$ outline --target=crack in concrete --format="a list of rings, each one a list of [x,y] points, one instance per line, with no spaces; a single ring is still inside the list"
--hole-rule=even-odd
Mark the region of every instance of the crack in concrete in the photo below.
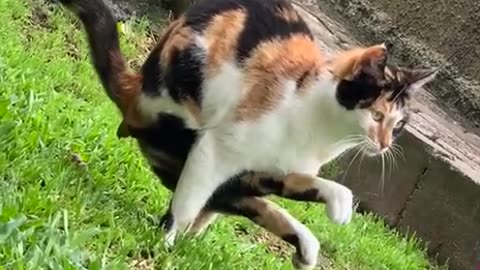
[[[417,179],[414,186],[408,195],[406,200],[396,217],[394,222],[393,223],[392,227],[397,227],[403,220],[405,216],[408,205],[410,203],[414,196],[416,192],[417,191],[422,188],[421,183],[424,178],[428,173],[430,169],[431,162],[429,160],[427,164],[416,178]]]

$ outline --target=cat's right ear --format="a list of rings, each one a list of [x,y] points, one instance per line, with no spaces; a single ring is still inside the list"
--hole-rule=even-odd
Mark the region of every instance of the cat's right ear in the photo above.
[[[381,44],[372,46],[366,49],[360,56],[355,65],[354,70],[354,76],[362,73],[373,77],[379,80],[383,80],[384,78],[385,67],[387,62],[387,46],[383,43]]]

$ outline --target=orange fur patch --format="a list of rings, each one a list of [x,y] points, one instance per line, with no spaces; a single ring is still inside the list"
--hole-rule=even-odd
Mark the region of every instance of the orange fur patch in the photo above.
[[[247,83],[245,95],[237,107],[236,118],[241,121],[248,120],[253,120],[259,117],[266,112],[273,110],[281,101],[284,94],[281,85],[285,80],[301,81],[302,88],[297,89],[298,94],[303,94],[309,83],[314,81],[316,76],[323,66],[324,61],[317,46],[309,37],[302,35],[295,35],[286,40],[275,40],[262,43],[253,51],[251,57],[245,62],[246,78]]]
[[[138,98],[141,91],[143,77],[139,74],[129,72],[126,66],[124,59],[119,51],[110,51],[110,58],[114,70],[119,73],[113,75],[118,76],[116,80],[112,80],[111,83],[118,84],[109,86],[109,88],[115,89],[113,94],[117,95],[114,99],[116,104],[122,113],[124,120],[129,126],[140,127],[144,125],[144,121],[136,107]]]
[[[137,74],[132,74],[126,73],[121,75],[120,79],[121,87],[121,101],[123,109],[123,117],[125,121],[129,126],[136,127],[144,127],[148,119],[144,119],[137,106],[140,93],[142,85],[142,76]]]
[[[347,80],[352,79],[353,74],[356,63],[361,56],[366,50],[366,48],[355,48],[350,50],[339,53],[341,54],[336,55],[332,62],[330,69],[335,76],[339,79],[345,79]]]
[[[301,194],[310,190],[315,189],[316,189],[317,184],[316,186],[315,182],[318,181],[316,177],[312,177],[311,175],[297,173],[294,173],[287,175],[283,182],[285,184],[283,193],[286,194]],[[325,202],[325,198],[317,198],[318,203],[319,202]]]
[[[199,213],[194,222],[189,230],[189,233],[199,233],[205,229],[215,218],[218,214],[213,211],[206,210],[204,209]]]
[[[394,128],[394,123],[388,122],[385,119],[377,128],[371,135],[374,137],[371,138],[376,138],[379,143],[384,146],[392,144],[392,132]],[[396,103],[389,101],[390,95],[386,95],[384,94],[377,99],[372,105],[369,109],[372,111],[377,111],[381,113],[386,116],[392,113],[396,110]]]
[[[166,30],[164,35],[162,36],[161,41],[164,40],[161,51],[160,60],[162,66],[165,67],[169,65],[171,61],[172,54],[176,51],[180,51],[184,49],[191,44],[193,35],[192,34],[192,30],[184,25],[184,18],[182,17],[177,20],[171,23]]]
[[[185,106],[185,107],[192,116],[197,124],[200,126],[203,124],[202,113],[199,104],[192,99],[187,97],[188,98],[183,99],[182,102],[183,106]]]
[[[355,48],[342,52],[335,56],[329,67],[331,71],[338,79],[342,79],[351,80],[354,74],[363,66],[368,66],[377,61],[384,58],[386,53],[386,50],[383,44],[381,45],[375,45],[370,47],[364,48]]]
[[[210,22],[205,31],[205,36],[209,48],[207,58],[207,77],[212,76],[218,72],[222,63],[228,62],[234,58],[239,35],[241,34],[245,26],[246,14],[245,10],[240,9],[229,11],[216,15]]]
[[[238,203],[238,207],[245,210],[252,209],[258,214],[254,219],[255,222],[266,229],[272,233],[281,237],[290,234],[296,234],[295,228],[292,227],[291,223],[285,216],[278,206],[272,203],[265,199],[261,198],[253,197],[241,199]]]

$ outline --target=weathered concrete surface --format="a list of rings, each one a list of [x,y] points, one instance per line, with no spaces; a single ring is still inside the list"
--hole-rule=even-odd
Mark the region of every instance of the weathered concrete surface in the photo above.
[[[387,223],[403,232],[413,232],[427,242],[431,255],[444,262],[448,259],[450,269],[473,269],[476,244],[480,242],[480,138],[474,133],[469,132],[455,122],[451,116],[439,107],[434,97],[426,91],[418,92],[413,107],[412,121],[398,141],[403,150],[403,157],[398,156],[395,170],[385,161],[384,177],[382,174],[382,163],[380,158],[367,158],[353,151],[340,160],[345,171],[337,179],[350,187],[361,200],[361,208],[374,212],[385,218]],[[310,24],[318,38],[318,45],[332,52],[341,48],[357,43],[343,26],[320,11],[314,1],[302,0],[302,5],[307,6],[308,12],[303,9],[299,10]],[[435,85],[431,88],[436,90]]]
[[[438,150],[437,146],[426,142],[414,134],[418,131],[410,130],[397,142],[402,146],[404,158],[397,156],[396,168],[385,160],[384,176],[382,177],[382,163],[380,158],[371,159],[367,158],[360,162],[361,158],[359,154],[352,166],[348,167],[356,152],[350,154],[342,160],[344,171],[338,180],[350,187],[361,200],[361,208],[374,212],[384,217],[387,223],[403,232],[414,232],[419,237],[429,242],[428,246],[430,253],[438,258],[442,263],[449,259],[451,269],[473,269],[475,247],[480,241],[480,191],[478,171],[469,171],[470,176],[466,175],[455,165],[451,161],[452,155]]]
[[[388,42],[394,45],[393,58],[401,64],[413,65],[421,65],[429,67],[441,67],[441,71],[437,79],[429,90],[440,102],[442,109],[448,111],[449,115],[469,129],[480,135],[480,61],[478,61],[480,54],[480,2],[468,0],[378,0],[374,1],[364,0],[307,0],[313,3],[325,13],[340,19],[356,38],[364,42]]]

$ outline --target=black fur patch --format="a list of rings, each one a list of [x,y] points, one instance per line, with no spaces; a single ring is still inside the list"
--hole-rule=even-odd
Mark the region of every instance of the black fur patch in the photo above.
[[[289,22],[275,14],[276,9],[283,7],[287,9],[293,8],[290,2],[285,0],[243,0],[242,2],[247,10],[248,14],[245,28],[239,38],[239,42],[237,48],[237,59],[240,62],[249,57],[251,51],[257,47],[262,42],[274,39],[285,39],[295,34],[303,34],[309,37],[313,40],[313,36],[309,28],[303,20],[296,22]]]
[[[218,14],[228,11],[243,8],[247,14],[247,19],[245,27],[239,38],[237,50],[237,60],[241,62],[250,55],[251,51],[264,41],[276,38],[281,39],[286,38],[294,34],[304,34],[313,40],[313,36],[311,32],[304,21],[290,22],[274,14],[279,9],[291,9],[293,8],[290,2],[286,0],[200,0],[190,8],[186,15],[186,25],[189,25],[194,31],[202,32],[213,17]]]
[[[273,178],[263,178],[259,179],[259,184],[261,187],[263,192],[270,194],[274,194],[281,195],[284,187],[284,183],[280,181]]]
[[[228,179],[227,181],[217,188],[212,196],[212,199],[226,201],[233,198],[237,198],[255,196],[262,196],[266,194],[261,190],[253,185],[251,185],[247,179],[249,179],[253,173],[251,172],[244,172],[239,174]]]
[[[174,223],[174,218],[170,210],[170,209],[161,217],[160,222],[160,227],[162,227],[167,232],[171,230]]]
[[[207,208],[210,209],[227,214],[233,215],[237,215],[245,217],[253,220],[259,216],[258,210],[239,204],[240,197],[223,198],[214,195],[207,205]]]
[[[298,236],[295,234],[288,234],[283,236],[282,235],[282,239],[287,242],[291,244],[298,250],[301,250]]]
[[[206,28],[208,24],[215,15],[225,12],[241,8],[244,1],[240,0],[200,0],[195,2],[187,11],[185,15],[186,20],[185,24],[190,27],[195,31],[200,33]]]
[[[317,202],[319,199],[318,193],[319,193],[317,189],[313,188],[300,192],[296,192],[296,193],[289,192],[287,195],[288,198],[291,199],[298,201],[304,201],[313,202]]]
[[[165,76],[165,82],[171,97],[177,102],[179,102],[186,98],[190,98],[198,104],[201,104],[201,85],[203,80],[202,65],[203,65],[198,56],[198,53],[202,51],[197,47],[193,45],[183,50],[175,50],[173,53],[171,62]]]
[[[167,114],[160,114],[155,125],[145,128],[135,128],[129,127],[129,129],[131,136],[137,139],[141,145],[146,144],[151,148],[161,150],[161,151],[170,155],[176,159],[184,162],[196,138],[196,132],[193,130],[185,128],[183,120],[175,116]]]
[[[161,46],[157,46],[149,55],[147,59],[144,63],[141,69],[141,72],[143,76],[143,92],[153,96],[154,95],[158,95],[162,80],[162,72],[160,64],[160,56]]]
[[[374,101],[380,96],[382,88],[375,80],[366,74],[360,74],[351,81],[345,80],[341,80],[337,87],[336,98],[340,105],[344,107],[348,110],[352,110],[357,107],[364,108],[371,106]]]
[[[295,234],[289,234],[282,236],[282,239],[287,242],[294,246],[296,249],[296,254],[298,258],[302,264],[308,265],[308,262],[304,259],[304,255],[302,253],[302,249],[301,249],[299,237]]]
[[[155,175],[160,178],[161,181],[164,186],[171,191],[174,191],[180,175],[179,172],[172,171],[170,170],[152,166],[151,168]]]
[[[394,81],[390,81],[385,87],[385,90],[391,92],[392,92],[390,99],[387,101],[394,102],[398,105],[397,106],[401,107],[405,106],[405,105],[407,101],[410,97],[410,92],[406,91],[409,86],[408,84],[399,82],[396,80],[392,80]],[[395,72],[397,71],[392,71]]]

